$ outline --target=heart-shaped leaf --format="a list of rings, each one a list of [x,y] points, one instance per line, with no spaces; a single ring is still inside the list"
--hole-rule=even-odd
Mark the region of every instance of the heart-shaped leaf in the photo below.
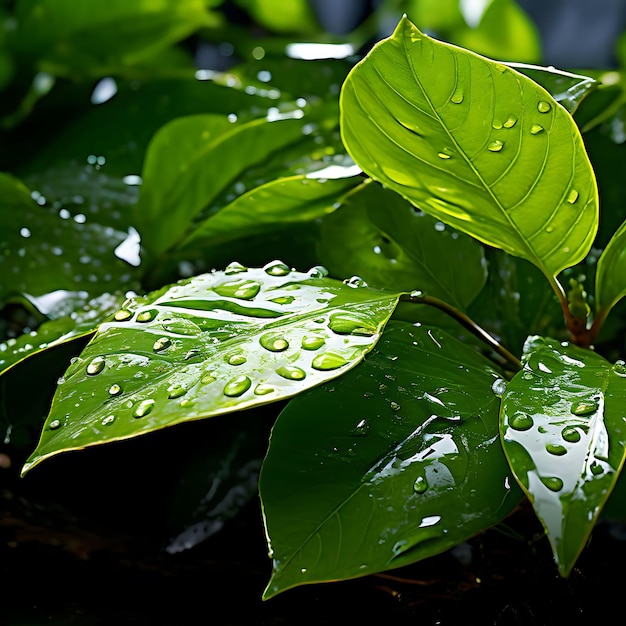
[[[579,132],[570,115],[543,88],[512,68],[428,37],[419,31],[405,16],[391,38],[380,42],[350,73],[343,86],[341,96],[341,125],[344,142],[353,159],[372,177],[401,194],[425,212],[490,245],[526,259],[538,266],[554,286],[554,276],[583,259],[592,245],[598,224],[598,199],[595,178]]]
[[[261,268],[247,269],[235,262],[225,270],[190,278],[141,298],[131,298],[110,322],[105,322],[59,383],[39,444],[22,469],[24,473],[46,457],[65,451],[135,436],[182,422],[212,416],[284,399],[337,376],[356,365],[378,340],[380,332],[396,305],[400,294],[373,290],[354,282],[343,283],[323,276],[324,272],[318,267],[307,273],[294,271],[277,260]]]
[[[538,516],[546,530],[560,574],[568,576],[587,540],[602,507],[613,489],[622,468],[626,453],[626,366],[622,361],[613,365],[592,351],[540,337],[530,337],[525,345],[524,368],[507,385],[501,408],[501,431],[504,449],[516,478],[530,499]]]
[[[498,376],[489,360],[439,329],[393,321],[388,324],[380,341],[360,366],[344,376],[292,400],[275,423],[259,483],[267,534],[275,566],[264,597],[268,598],[297,585],[357,577],[407,565],[450,548],[503,519],[523,498],[511,475],[498,438],[498,399],[491,390]]]

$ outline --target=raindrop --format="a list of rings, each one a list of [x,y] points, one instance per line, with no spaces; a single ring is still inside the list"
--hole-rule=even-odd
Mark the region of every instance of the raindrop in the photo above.
[[[224,272],[226,275],[230,275],[247,271],[247,268],[238,262],[234,261],[229,264],[225,269]]]
[[[278,260],[266,264],[263,268],[266,273],[272,276],[284,276],[290,273],[290,268],[284,263]]]
[[[169,387],[167,391],[168,391],[168,398],[173,399],[178,398],[185,394],[188,391],[182,385],[178,384],[174,384]]]
[[[544,127],[538,124],[533,124],[530,129],[530,131],[532,135],[536,135],[541,133],[545,131]]]
[[[308,273],[311,278],[323,278],[328,276],[329,272],[327,268],[323,266],[319,265],[311,268]]]
[[[492,127],[494,130],[498,130],[502,129],[503,125],[501,121],[499,120],[494,119],[492,123]]]
[[[206,374],[200,379],[201,384],[209,384],[215,381],[216,379],[215,375],[210,374]]]
[[[578,200],[579,194],[577,190],[573,189],[569,192],[568,198],[567,196],[567,201],[569,204],[573,204]]]
[[[339,313],[331,316],[329,322],[329,326],[336,334],[348,334],[366,336],[371,336],[375,334],[377,329],[369,323],[369,321],[352,315]]]
[[[534,377],[531,371],[524,371],[522,375],[522,378],[525,380],[532,380]]]
[[[147,415],[152,411],[155,404],[155,399],[147,399],[140,402],[137,406],[133,412],[133,416],[136,418],[141,418]]]
[[[613,366],[613,369],[612,367],[614,373],[621,377],[626,377],[626,362],[622,360],[617,360]]]
[[[500,377],[493,382],[492,387],[492,391],[496,396],[501,398],[506,392],[507,384],[505,380]]]
[[[112,414],[102,419],[101,423],[105,426],[109,425],[114,422],[115,418],[115,415]]]
[[[61,424],[60,420],[56,419],[52,421],[51,421],[49,425],[49,429],[51,430],[55,430],[58,429],[61,425]]]
[[[506,128],[512,128],[517,122],[517,117],[514,115],[510,115],[508,119],[504,122],[503,126]]]
[[[418,494],[422,494],[426,492],[428,488],[428,484],[426,478],[423,476],[418,476],[414,482],[413,487],[414,492]]]
[[[290,304],[295,300],[295,296],[283,296],[275,298],[268,300],[271,302],[282,305]]]
[[[249,300],[255,297],[260,292],[261,284],[255,281],[242,279],[242,280],[224,283],[214,288],[215,292],[224,297],[232,297],[240,299]]]
[[[289,342],[284,338],[270,333],[260,337],[259,342],[262,347],[272,352],[281,352],[285,350],[289,347]]]
[[[167,337],[161,337],[155,341],[153,345],[153,349],[156,353],[157,352],[161,351],[167,348],[171,345],[171,340]]]
[[[464,99],[464,93],[463,89],[459,88],[457,88],[453,95],[451,97],[451,102],[458,104],[462,103]]]
[[[545,101],[539,101],[537,107],[537,108],[540,113],[546,113],[550,111],[552,107],[550,103]]]
[[[581,435],[579,431],[576,427],[572,426],[567,426],[562,430],[561,434],[564,440],[571,443],[575,443],[581,440]]]
[[[546,445],[546,451],[551,454],[557,456],[561,456],[567,453],[567,449],[564,445],[551,443]]]
[[[560,491],[563,487],[563,482],[560,478],[556,477],[541,477],[540,479],[543,484],[549,489],[554,492]]]
[[[267,384],[263,383],[258,383],[260,384],[257,384],[254,390],[255,395],[263,396],[271,393],[274,392],[274,388],[271,386]]]
[[[233,355],[228,358],[228,363],[231,365],[236,366],[244,364],[247,360],[245,356],[241,355]]]
[[[316,350],[323,346],[325,342],[325,338],[315,335],[307,335],[302,338],[301,345],[303,349],[308,350]]]
[[[148,322],[152,320],[156,317],[157,313],[157,311],[155,309],[143,311],[137,315],[137,321],[143,323]]]
[[[327,352],[318,355],[312,360],[312,368],[322,371],[327,371],[336,369],[348,363],[348,360],[342,356],[331,352]]]
[[[444,160],[450,159],[451,157],[452,156],[443,152],[439,152],[438,155],[438,157]]]
[[[243,375],[230,380],[225,386],[223,392],[225,396],[232,397],[236,397],[240,396],[244,393],[249,389],[251,385],[251,381],[249,377]]]
[[[350,278],[343,281],[343,284],[353,288],[366,287],[367,285],[366,281],[360,277],[355,275]]]
[[[114,319],[117,321],[125,321],[129,320],[132,316],[131,312],[127,310],[123,309],[118,311],[114,314]]]
[[[89,375],[96,375],[100,373],[104,369],[105,365],[105,361],[103,357],[99,356],[93,359],[86,367],[86,373]]]
[[[121,394],[122,392],[122,388],[119,384],[115,383],[109,388],[108,393],[112,396],[116,396]]]
[[[595,476],[597,476],[603,473],[603,466],[599,463],[597,461],[593,461],[590,466],[591,473]]]
[[[502,141],[498,140],[493,140],[488,146],[488,150],[492,152],[498,152],[502,150],[504,144]]]
[[[528,414],[521,411],[516,411],[510,419],[509,422],[510,427],[516,430],[521,431],[525,431],[530,429],[534,424],[533,418]]]
[[[285,365],[276,370],[279,375],[284,378],[290,380],[303,380],[306,376],[306,372],[302,369],[296,366],[289,365]]]
[[[571,408],[572,414],[579,416],[585,416],[593,414],[598,408],[598,403],[594,401],[580,401],[574,403]]]

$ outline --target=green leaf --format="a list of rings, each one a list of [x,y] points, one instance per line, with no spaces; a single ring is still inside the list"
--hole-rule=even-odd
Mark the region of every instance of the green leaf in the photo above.
[[[622,297],[626,296],[626,222],[624,222],[615,233],[598,259],[596,277],[596,311],[605,316]]]
[[[596,181],[579,132],[570,115],[540,86],[509,67],[433,39],[423,34],[404,17],[391,38],[377,44],[367,57],[353,69],[344,84],[341,95],[341,122],[343,141],[354,160],[373,178],[398,192],[422,210],[489,245],[535,263],[554,285],[555,275],[583,259],[591,247],[598,225],[598,203]]]
[[[355,175],[355,167],[337,167],[328,169],[328,175],[338,175],[335,179],[324,178],[324,170],[316,174],[302,175],[278,179],[257,187],[241,196],[199,225],[180,246],[200,245],[208,246],[223,243],[251,235],[258,235],[286,224],[301,222],[310,222],[332,212],[338,199],[363,179]]]
[[[241,124],[231,123],[226,116],[210,115],[190,116],[173,120],[158,131],[148,147],[143,168],[143,180],[136,216],[147,248],[155,253],[162,252],[182,238],[189,228],[190,221],[241,173],[251,166],[269,158],[271,154],[301,139],[303,122],[290,114],[278,115],[278,119],[271,122],[264,118]]]
[[[504,450],[517,480],[530,499],[537,515],[545,528],[561,576],[567,577],[586,543],[601,509],[613,488],[622,468],[626,454],[626,425],[623,408],[626,397],[626,366],[622,361],[613,365],[595,353],[569,344],[534,336],[529,338],[525,346],[524,367],[507,385],[501,408],[501,431]]]
[[[417,213],[412,206],[397,194],[369,180],[345,197],[336,211],[323,220],[318,250],[320,260],[334,276],[358,275],[373,287],[410,291],[418,289],[462,309],[468,305],[483,287],[487,275],[482,246],[467,236],[447,229],[444,224],[427,215]],[[458,280],[458,268],[463,265],[463,280]]]
[[[358,367],[339,379],[292,400],[274,425],[267,455],[262,468],[259,485],[269,545],[274,561],[272,576],[264,594],[266,599],[297,585],[358,577],[406,565],[447,550],[506,517],[523,498],[511,475],[498,438],[498,399],[490,390],[498,376],[488,360],[439,329],[391,321],[377,345]]]
[[[287,398],[337,376],[356,365],[377,341],[382,328],[395,308],[400,294],[369,289],[323,277],[319,267],[307,273],[294,271],[277,260],[262,268],[247,269],[234,262],[226,270],[190,278],[141,298],[131,298],[110,322],[103,324],[78,359],[70,366],[56,393],[39,444],[23,468],[24,473],[45,458],[64,451],[132,437],[183,422],[230,412]]]

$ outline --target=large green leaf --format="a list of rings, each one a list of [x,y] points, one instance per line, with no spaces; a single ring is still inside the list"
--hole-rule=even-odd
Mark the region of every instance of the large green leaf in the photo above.
[[[460,233],[452,231],[430,216],[415,211],[413,207],[397,194],[369,180],[340,201],[338,210],[323,219],[318,250],[320,261],[336,276],[357,274],[373,287],[404,290],[420,290],[460,308],[465,308],[483,287],[487,274],[484,260],[483,247],[474,240]],[[458,268],[463,265],[463,280],[458,280]]]
[[[104,323],[78,359],[70,366],[56,393],[39,444],[23,468],[24,473],[44,459],[60,452],[135,436],[182,422],[208,417],[283,399],[337,376],[358,363],[377,341],[382,328],[395,308],[400,294],[380,291],[324,277],[320,267],[307,272],[296,272],[277,260],[261,268],[247,269],[235,262],[225,270],[190,278],[141,298],[131,298],[110,322]]]
[[[605,316],[618,301],[626,295],[626,222],[624,222],[615,233],[598,259],[596,278],[596,311]]]
[[[360,366],[339,379],[292,400],[274,425],[269,449],[262,468],[259,485],[270,551],[274,561],[272,576],[264,595],[268,598],[297,585],[357,577],[407,565],[450,548],[503,519],[523,498],[511,475],[498,438],[498,399],[491,390],[498,376],[488,360],[437,328],[391,321],[376,346]]]
[[[552,283],[558,273],[583,259],[591,247],[598,225],[598,202],[595,178],[579,132],[570,115],[543,88],[510,67],[432,39],[419,31],[407,18],[402,19],[392,37],[377,44],[367,57],[354,68],[343,85],[341,97],[342,137],[351,156],[369,175],[406,197],[422,210],[488,244],[528,260],[537,265]]]
[[[524,367],[508,384],[502,401],[501,430],[504,449],[517,480],[528,496],[547,533],[560,574],[568,576],[587,540],[601,509],[615,485],[626,457],[626,365],[621,361],[613,365],[594,352],[549,339],[534,336],[529,338],[525,346]]]

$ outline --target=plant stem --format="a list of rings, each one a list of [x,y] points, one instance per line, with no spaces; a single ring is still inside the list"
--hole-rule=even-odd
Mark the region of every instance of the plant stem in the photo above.
[[[419,304],[425,304],[437,308],[456,320],[464,327],[474,334],[478,338],[486,343],[517,370],[521,370],[522,366],[521,361],[486,331],[472,320],[469,316],[442,300],[425,294],[419,291],[415,291],[410,294],[401,295],[401,300],[407,301]]]

